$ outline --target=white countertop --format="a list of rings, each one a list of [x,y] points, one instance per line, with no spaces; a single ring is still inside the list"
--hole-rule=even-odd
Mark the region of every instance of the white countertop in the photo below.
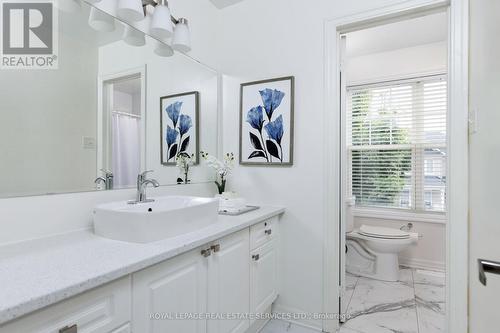
[[[283,213],[285,208],[273,207],[263,207],[258,210],[238,216],[219,216],[219,222],[206,228],[178,237],[146,244],[131,243],[106,239],[95,235],[90,231],[82,231],[0,247],[0,324],[37,310],[158,263],[250,226],[270,217]]]

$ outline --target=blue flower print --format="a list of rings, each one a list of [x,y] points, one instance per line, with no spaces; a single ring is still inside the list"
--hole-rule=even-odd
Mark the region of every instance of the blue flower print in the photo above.
[[[172,128],[168,125],[167,128],[166,137],[166,141],[169,148],[170,148],[172,144],[174,144],[177,140],[178,134],[177,130],[176,130]]]
[[[247,122],[255,129],[259,130],[259,132],[261,132],[263,127],[264,122],[263,117],[263,110],[262,106],[257,106],[248,111],[247,118]]]
[[[266,89],[259,91],[262,99],[267,116],[269,121],[271,121],[273,112],[279,107],[285,95],[285,93],[275,89],[271,89],[267,88]]]
[[[177,123],[179,118],[180,112],[183,102],[178,101],[170,105],[166,108],[166,111],[169,117],[172,121],[174,126],[174,129],[177,125]]]
[[[274,140],[279,144],[277,145],[281,145],[281,141],[284,133],[283,124],[283,118],[281,114],[275,121],[270,122],[264,126],[268,134],[269,138],[270,138]]]
[[[179,118],[179,130],[181,137],[189,131],[189,130],[192,126],[192,121],[190,116],[182,114]]]

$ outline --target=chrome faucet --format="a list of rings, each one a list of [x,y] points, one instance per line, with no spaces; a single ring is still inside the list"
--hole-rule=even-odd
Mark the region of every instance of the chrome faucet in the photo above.
[[[146,194],[146,189],[148,185],[151,185],[156,188],[160,186],[158,182],[159,181],[157,181],[153,179],[147,179],[146,177],[148,173],[153,172],[154,171],[150,170],[142,173],[138,175],[137,180],[137,191],[136,200],[129,201],[129,204],[134,204],[152,202],[155,200],[153,199],[147,199]]]
[[[100,183],[102,183],[105,185],[105,189],[108,190],[112,190],[113,188],[113,182],[114,176],[112,172],[108,170],[101,169],[101,170],[104,174],[104,177],[99,177],[95,179],[94,183],[97,185]]]

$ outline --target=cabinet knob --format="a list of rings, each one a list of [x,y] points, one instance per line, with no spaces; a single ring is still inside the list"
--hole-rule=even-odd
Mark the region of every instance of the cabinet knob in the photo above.
[[[60,331],[57,332],[62,333],[78,333],[77,324],[75,324],[71,326],[66,326],[58,330]]]
[[[254,255],[252,255],[252,259],[255,261],[258,261],[260,259],[260,255],[258,254]]]
[[[220,251],[220,244],[215,244],[217,245],[213,245],[212,244],[211,249],[214,253],[216,253]]]
[[[204,257],[209,257],[211,254],[211,249],[209,248],[207,249],[205,249],[201,251],[201,255]]]
[[[272,230],[271,229],[267,229],[266,231],[265,229],[265,234],[267,235],[271,235],[272,234]]]

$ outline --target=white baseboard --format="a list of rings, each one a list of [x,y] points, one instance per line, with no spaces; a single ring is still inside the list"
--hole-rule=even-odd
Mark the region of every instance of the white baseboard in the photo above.
[[[422,259],[408,258],[400,257],[399,260],[400,265],[407,266],[412,268],[423,269],[432,270],[445,271],[446,267],[445,262],[438,261],[434,261]]]
[[[294,320],[293,319],[287,320],[282,321],[286,321],[296,325],[311,329],[322,333],[322,325],[321,320],[304,319]],[[307,311],[302,310],[289,307],[279,304],[275,304],[273,307],[273,313],[298,314],[307,313]]]

